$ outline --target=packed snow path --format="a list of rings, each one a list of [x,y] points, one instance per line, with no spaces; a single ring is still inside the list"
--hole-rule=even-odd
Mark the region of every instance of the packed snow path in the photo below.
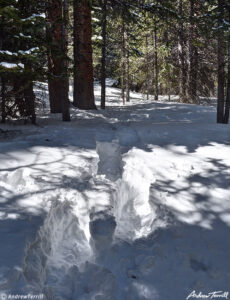
[[[132,103],[125,107],[120,106],[120,90],[109,87],[108,109],[104,111],[73,111],[73,120],[70,124],[62,123],[55,117],[39,118],[39,127],[25,126],[2,126],[0,159],[1,163],[0,187],[1,191],[0,232],[1,245],[0,254],[0,291],[9,294],[44,294],[46,299],[57,300],[166,300],[185,299],[193,291],[205,293],[216,291],[228,291],[230,287],[229,235],[230,231],[230,192],[229,188],[230,170],[230,126],[215,124],[215,108],[211,106],[200,106],[161,102],[157,103],[140,100],[141,95],[132,93]]]

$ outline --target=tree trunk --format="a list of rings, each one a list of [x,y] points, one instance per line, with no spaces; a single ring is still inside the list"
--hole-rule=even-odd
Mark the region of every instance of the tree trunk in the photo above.
[[[167,79],[166,92],[168,95],[168,100],[170,103],[171,99],[171,94],[170,96],[171,90],[171,77],[170,66],[167,71]],[[169,49],[169,38],[168,31],[169,33],[168,22],[166,26],[165,37],[166,41],[166,45]],[[170,64],[170,60],[168,56],[166,59],[167,64]]]
[[[224,11],[223,4],[224,6],[223,0],[218,0],[219,25],[218,40],[218,82],[217,111],[217,123],[224,123],[224,95],[225,77],[224,66],[225,68],[224,53],[224,36],[223,31],[221,28],[221,18],[223,15]]]
[[[6,93],[5,80],[3,76],[1,78],[1,96],[2,100],[1,105],[1,122],[4,123],[5,123],[6,119]]]
[[[225,105],[225,109],[224,122],[226,124],[228,124],[229,120],[230,101],[230,34],[229,32],[228,43],[228,76],[227,89]],[[230,17],[230,12],[229,15]]]
[[[187,102],[186,95],[186,79],[187,75],[186,66],[186,48],[185,50],[186,43],[184,31],[183,21],[179,19],[178,30],[178,51],[179,71],[179,98],[180,102],[186,103]],[[181,17],[183,14],[183,0],[178,0],[178,13]]]
[[[62,111],[63,84],[62,83],[63,79],[61,75],[62,71],[62,62],[63,64],[62,55],[62,2],[59,0],[50,0],[49,5],[47,11],[47,18],[50,25],[47,28],[47,34],[49,42],[48,59],[48,65],[49,73],[48,84],[50,105],[50,109],[51,113],[61,113]]]
[[[126,102],[130,102],[130,82],[129,65],[129,53],[128,36],[127,30],[125,27],[125,42],[124,40],[125,48],[125,82],[126,98]]]
[[[24,90],[24,94],[26,106],[26,115],[30,117],[31,119],[32,124],[36,124],[35,104],[35,96],[33,90],[33,83],[32,81],[28,81],[26,86]]]
[[[157,42],[157,29],[155,24],[154,33],[154,54],[155,70],[155,79],[154,100],[158,100],[158,72],[159,72],[158,69],[158,59]]]
[[[121,37],[122,35],[121,56],[121,86],[122,100],[124,106],[125,104],[125,27],[124,18],[122,15]]]
[[[91,8],[89,0],[74,0],[74,96],[73,105],[81,109],[96,109],[94,97],[94,85],[93,70],[92,47],[92,43],[91,39],[92,35],[91,20]]]
[[[62,76],[63,74],[62,90],[63,94],[62,95],[62,120],[65,121],[70,121],[69,100],[69,87],[68,66],[68,25],[69,17],[68,13],[69,7],[69,0],[63,0],[63,12],[62,33],[62,44],[64,57],[63,62],[63,69]]]
[[[197,103],[197,80],[198,60],[198,51],[196,46],[194,46],[195,32],[194,12],[195,8],[195,2],[194,0],[190,0],[190,8],[189,15],[190,19],[189,30],[189,40],[188,38],[189,46],[189,60],[188,81],[188,102],[193,103]]]
[[[107,34],[106,28],[107,24],[107,0],[101,0],[100,3],[101,3],[102,13],[102,47],[101,66],[101,109],[105,109],[106,93],[106,52]]]
[[[149,73],[149,57],[148,42],[148,35],[146,35],[146,41],[145,45],[146,49],[146,90],[147,100],[149,100],[149,80],[150,82]]]
[[[15,76],[14,80],[13,81],[13,91],[15,99],[15,102],[17,106],[20,116],[25,116],[26,107],[24,97],[24,89],[26,88],[27,82],[26,78],[23,76]]]

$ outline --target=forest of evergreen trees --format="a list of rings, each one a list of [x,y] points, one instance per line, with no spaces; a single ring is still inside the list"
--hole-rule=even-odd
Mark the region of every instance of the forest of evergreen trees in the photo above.
[[[121,88],[123,104],[130,101],[130,90],[144,93],[148,99],[151,94],[157,100],[159,95],[175,95],[179,95],[179,101],[183,103],[199,104],[202,97],[217,97],[217,123],[228,123],[230,102],[230,5],[227,0],[153,0],[72,0],[0,0],[0,67],[1,89],[1,119],[3,123],[8,119],[30,119],[32,123],[36,124],[36,109],[39,103],[34,91],[35,85],[39,82],[48,82],[50,113],[62,113],[62,121],[70,121],[69,103],[69,80],[73,78],[74,93],[72,106],[81,109],[96,109],[94,97],[94,79],[101,83],[101,108],[106,109],[106,86],[105,81],[107,77],[115,79],[117,87]]]

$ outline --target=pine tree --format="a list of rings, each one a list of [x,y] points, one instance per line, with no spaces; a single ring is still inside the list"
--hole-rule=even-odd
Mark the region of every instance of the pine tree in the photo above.
[[[81,109],[96,109],[94,97],[94,83],[93,72],[92,49],[92,44],[91,37],[92,39],[91,16],[91,1],[87,0],[74,0],[74,98],[73,105]]]
[[[2,35],[0,57],[1,55],[0,72],[3,84],[2,95],[2,122],[9,118],[15,118],[22,117],[25,119],[30,118],[33,124],[36,122],[35,107],[35,95],[33,89],[34,81],[43,77],[43,66],[44,60],[42,59],[43,55],[42,42],[43,37],[44,19],[42,2],[36,5],[35,1],[17,0],[19,1],[9,0],[1,2],[0,9]]]

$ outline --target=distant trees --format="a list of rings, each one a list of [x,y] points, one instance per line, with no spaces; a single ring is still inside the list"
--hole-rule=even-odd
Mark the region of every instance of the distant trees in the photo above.
[[[198,26],[195,20],[195,16],[197,16],[198,12],[198,4],[196,0],[189,0],[189,19],[188,40],[188,62],[189,60],[188,67],[188,83],[187,98],[190,103],[197,103],[197,85],[198,75],[197,77],[198,71],[198,50],[196,45],[197,43],[197,26]]]
[[[101,22],[102,32],[102,38],[101,57],[101,78],[100,76],[101,82],[101,109],[105,109],[106,95],[106,56],[107,36],[107,0],[100,0],[100,4],[102,11],[102,18]]]
[[[123,12],[108,17],[108,48],[111,54],[110,66],[113,66],[111,76],[116,77],[122,90],[121,97],[124,103],[125,97],[126,65],[129,65],[129,84],[130,88],[147,93],[147,99],[149,94],[155,95],[156,100],[158,97],[158,93],[168,93],[179,94],[180,101],[184,103],[199,103],[202,97],[208,97],[216,95],[217,61],[217,48],[214,16],[217,8],[217,1],[213,0],[211,3],[194,0],[180,1],[166,1],[163,3],[160,1],[152,2],[147,0],[137,3],[129,6],[129,2],[123,5]],[[131,24],[131,29],[128,35],[130,37],[125,39],[125,29],[129,27],[126,23]],[[133,15],[139,16],[136,21],[134,26],[132,22]],[[126,59],[126,50],[129,49],[129,60]],[[120,25],[120,30],[118,25],[114,28],[114,22]],[[222,39],[226,40],[226,35],[222,34]],[[126,15],[124,23],[124,18],[119,17],[123,15]],[[114,17],[116,21],[110,19]],[[119,48],[120,51],[115,51]],[[120,1],[121,4],[125,2]]]
[[[137,0],[74,0],[73,5],[69,5],[69,0],[42,0],[38,2],[34,0],[5,0],[0,3],[0,83],[1,89],[0,96],[1,102],[0,109],[3,123],[9,118],[17,118],[30,119],[34,124],[36,120],[36,106],[37,100],[34,86],[37,81],[48,81],[48,87],[51,113],[61,113],[63,121],[70,121],[69,102],[69,79],[72,75],[74,80],[73,106],[82,109],[96,109],[94,94],[94,77],[101,83],[101,110],[106,108],[106,76],[115,79],[117,86],[121,88],[121,102],[125,103],[130,101],[130,90],[146,93],[147,99],[157,99],[160,94],[179,95],[180,102],[200,104],[202,97],[217,96],[217,123],[227,123],[229,118],[230,94],[229,13],[229,3],[225,0],[200,1],[196,0],[167,0],[163,1]]]
[[[183,18],[179,18],[178,25],[177,24],[178,30],[178,47],[179,77],[179,98],[181,102],[187,102],[186,94],[187,76],[186,55],[186,41]],[[184,13],[183,1],[182,0],[178,0],[178,14],[182,17],[183,17]]]

